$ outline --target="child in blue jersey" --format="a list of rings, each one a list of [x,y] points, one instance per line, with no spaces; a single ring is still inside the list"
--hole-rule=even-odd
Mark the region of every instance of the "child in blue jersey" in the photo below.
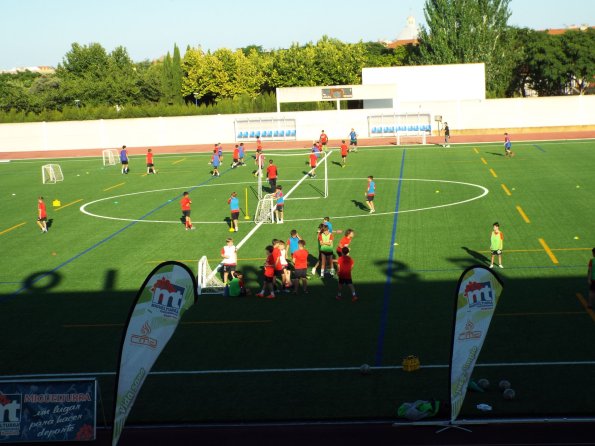
[[[276,205],[275,211],[276,221],[279,225],[283,223],[284,201],[284,196],[282,190],[282,186],[277,184],[275,193]]]
[[[244,162],[245,150],[244,143],[240,143],[239,147],[238,148],[239,152],[238,157],[239,155],[239,163],[240,165],[245,167],[246,165]]]
[[[293,253],[299,249],[299,241],[303,239],[301,237],[298,233],[297,230],[293,229],[294,230],[291,230],[289,239],[287,240],[286,244],[289,248],[289,252],[292,257]]]
[[[357,152],[357,134],[354,129],[355,128],[352,128],[349,134],[350,136],[350,147],[349,151],[353,152]]]
[[[329,233],[332,233],[333,231],[333,226],[331,222],[330,221],[330,216],[329,218],[328,216],[323,218],[323,224],[327,226],[329,230]]]
[[[217,153],[219,157],[221,164],[223,161],[223,149],[221,143],[219,143],[216,145],[217,151]]]
[[[214,149],[213,154],[211,161],[211,163],[213,167],[212,175],[215,176],[220,176],[220,174],[218,170],[218,168],[220,164],[220,158],[217,149]]]
[[[127,154],[127,150],[125,145],[123,145],[120,152],[120,157],[122,168],[121,170],[122,174],[128,174],[129,172],[129,168],[128,166],[129,162]]]
[[[236,192],[232,192],[227,202],[230,206],[231,220],[231,224],[230,231],[233,230],[237,233],[239,230],[238,222],[239,212],[240,214],[239,200]]]
[[[511,149],[511,140],[509,135],[507,134],[509,133],[505,133],[504,136],[505,137],[504,139],[505,157],[513,158],[514,154]]]
[[[370,214],[375,212],[375,207],[373,201],[375,197],[375,182],[373,178],[373,176],[369,176],[368,179],[367,189],[365,193],[366,199],[366,203],[370,210],[369,212]]]

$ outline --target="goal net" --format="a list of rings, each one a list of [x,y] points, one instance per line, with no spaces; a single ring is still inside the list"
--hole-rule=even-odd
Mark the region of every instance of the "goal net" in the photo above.
[[[60,165],[56,164],[48,164],[42,166],[42,184],[54,184],[64,180],[64,178]]]
[[[103,165],[105,166],[109,166],[116,165],[116,161],[118,158],[118,153],[116,150],[112,149],[107,149],[109,150],[103,150]]]
[[[199,294],[224,294],[225,285],[221,279],[219,273],[221,263],[216,266],[214,270],[211,269],[206,256],[203,256],[198,262],[198,271],[197,275],[198,291]]]
[[[275,198],[275,194],[265,194],[258,202],[255,214],[254,221],[256,223],[274,223],[274,216]]]

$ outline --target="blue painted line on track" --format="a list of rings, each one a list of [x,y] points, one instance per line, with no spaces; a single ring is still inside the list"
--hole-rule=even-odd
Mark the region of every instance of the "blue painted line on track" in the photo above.
[[[182,196],[182,194],[180,194],[175,197],[160,205],[142,216],[135,221],[131,222],[122,228],[88,248],[70,258],[51,270],[40,275],[30,282],[26,284],[10,295],[4,297],[0,297],[0,303],[2,303],[17,296],[31,287],[31,286],[47,277],[91,251],[102,245],[115,237],[119,234],[135,225],[146,218],[174,201]],[[190,192],[206,184],[217,177],[212,177],[199,184],[188,189],[189,193]],[[220,174],[223,175],[231,170],[229,167],[228,169]]]
[[[545,153],[546,151],[538,145],[534,144],[533,145],[533,146],[542,152]]]
[[[396,237],[399,214],[400,198],[402,188],[406,149],[403,152],[399,177],[399,184],[397,193],[391,238],[389,252],[387,267],[386,280],[384,287],[383,301],[380,325],[375,361],[375,366],[382,366],[383,359],[384,343],[387,325],[389,300],[390,300],[391,289],[393,269],[393,264],[394,248]]]

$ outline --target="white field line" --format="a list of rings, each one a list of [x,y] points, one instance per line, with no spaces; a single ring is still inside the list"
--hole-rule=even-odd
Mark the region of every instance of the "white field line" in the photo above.
[[[119,221],[136,221],[142,223],[156,223],[179,224],[179,220],[168,221],[143,219],[143,220],[107,216],[103,215],[95,214],[87,210],[87,207],[99,202],[130,196],[173,190],[181,190],[188,189],[189,185],[184,187],[180,187],[143,191],[112,196],[103,198],[89,202],[80,207],[80,211],[87,215],[93,217]],[[410,209],[397,211],[400,213],[409,213],[435,209],[459,205],[482,198],[488,194],[489,190],[485,187],[477,184],[447,180],[423,179],[411,179],[403,178],[401,181],[416,181],[457,184],[479,188],[482,192],[481,194],[466,200],[423,208]],[[395,211],[381,212],[373,214],[363,213],[353,215],[339,216],[333,216],[333,219],[358,218],[367,217],[375,217],[387,215],[393,215]],[[201,187],[230,186],[231,185],[254,184],[251,182],[239,182],[237,183],[219,183],[210,185],[200,186]],[[329,178],[329,181],[364,181],[366,178]],[[284,219],[288,222],[305,221],[313,221],[320,220],[320,215],[312,218],[292,219]],[[227,224],[226,222],[216,221],[196,221],[197,224]],[[376,180],[387,181],[399,181],[397,178],[376,178]],[[287,196],[296,188],[297,184],[285,196],[287,200]],[[301,198],[293,198],[293,200]]]
[[[201,370],[185,370],[153,371],[149,375],[158,376],[193,375],[228,374],[249,374],[272,373],[301,373],[324,372],[338,372],[359,371],[361,366],[352,366],[348,367],[321,367],[287,368],[247,369],[223,369]],[[563,366],[595,366],[595,360],[593,361],[565,361],[525,362],[495,363],[475,364],[478,368],[488,367],[492,368],[499,367],[540,367]],[[53,373],[31,374],[7,375],[2,376],[0,380],[38,378],[49,378],[79,376],[114,376],[117,372],[73,372],[71,373]],[[371,370],[397,370],[402,369],[402,365],[370,367]],[[433,365],[422,365],[420,369],[445,369],[450,366],[447,364],[437,364]]]

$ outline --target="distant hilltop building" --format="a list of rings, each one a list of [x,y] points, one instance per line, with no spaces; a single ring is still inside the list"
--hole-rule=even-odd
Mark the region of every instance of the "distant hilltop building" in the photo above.
[[[8,70],[1,70],[0,73],[5,74],[14,74],[29,71],[34,73],[45,74],[52,74],[55,72],[55,68],[50,66],[32,66],[28,67],[18,67]]]
[[[415,18],[412,16],[408,16],[406,25],[402,29],[399,33],[396,39],[392,41],[385,41],[381,42],[389,48],[394,48],[411,44],[415,45],[418,43],[419,31],[419,27],[417,26]]]
[[[547,34],[554,35],[560,35],[564,34],[569,31],[586,31],[590,28],[594,28],[586,24],[581,24],[583,25],[571,25],[564,28],[552,29],[547,29],[543,31],[547,33]]]

